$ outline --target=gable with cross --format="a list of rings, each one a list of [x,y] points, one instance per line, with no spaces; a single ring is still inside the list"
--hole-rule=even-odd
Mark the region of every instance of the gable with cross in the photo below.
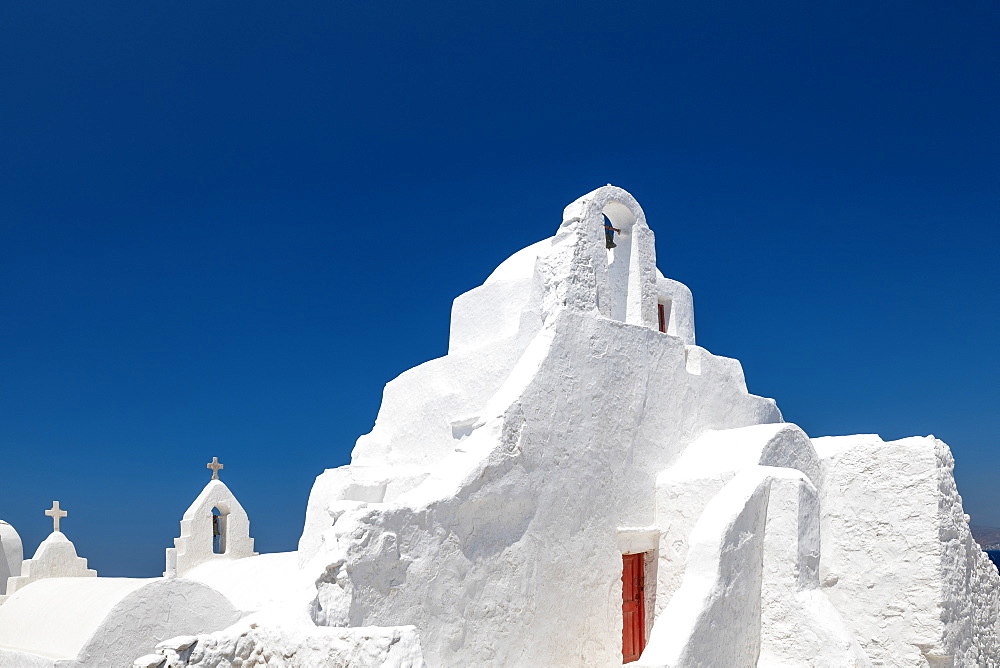
[[[219,471],[224,468],[216,456],[205,466],[213,472],[211,479],[182,517],[179,536],[174,539],[174,547],[166,549],[165,577],[181,577],[192,568],[208,561],[237,559],[254,555],[254,540],[250,535],[250,522],[247,513],[228,487],[219,478]]]

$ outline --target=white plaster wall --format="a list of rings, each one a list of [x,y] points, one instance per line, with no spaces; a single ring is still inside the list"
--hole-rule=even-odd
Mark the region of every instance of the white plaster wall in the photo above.
[[[498,281],[487,283],[459,296],[453,304],[448,354],[455,354],[465,350],[477,349],[495,342],[515,337],[523,330],[522,318],[533,316],[537,321],[538,313],[524,312],[532,296],[532,276],[528,275],[522,279]]]
[[[764,542],[761,595],[761,647],[758,666],[809,666],[819,668],[838,666],[848,667],[871,666],[871,662],[849,630],[844,620],[820,588],[819,567],[821,548],[821,527],[819,497],[815,486],[802,472],[790,469],[771,469]]]
[[[499,340],[463,335],[479,347],[462,349],[404,374],[388,385],[375,430],[358,441],[350,467],[325,472],[312,491],[300,552],[301,564],[317,578],[312,618],[324,625],[417,625],[426,659],[433,665],[488,665],[538,663],[604,665],[621,660],[621,561],[616,532],[619,527],[649,526],[654,522],[655,474],[670,465],[690,442],[709,429],[726,429],[782,420],[773,400],[748,395],[740,363],[698,349],[694,371],[684,339],[656,332],[657,277],[652,235],[637,204],[621,189],[602,188],[568,207],[557,235],[497,270],[486,285],[515,285],[531,269],[533,286],[524,310],[540,315],[521,319],[518,333]],[[602,212],[629,232],[628,294],[612,299]],[[390,498],[388,491],[397,475],[413,480],[422,466],[430,473],[413,488]],[[518,358],[490,353],[514,340]],[[604,318],[624,303],[624,322]],[[457,303],[452,318],[467,306]],[[471,392],[462,383],[479,383]]]
[[[943,631],[938,610],[940,583],[939,531],[936,520],[938,500],[936,466],[933,450],[916,441],[885,442],[873,435],[813,439],[821,459],[824,550],[821,557],[821,580],[828,597],[843,614],[852,631],[876,665],[928,666],[919,645],[931,647],[938,643]]]
[[[199,565],[187,571],[184,578],[208,585],[228,598],[238,610],[246,613],[281,604],[299,591],[307,591],[313,583],[298,568],[298,555],[294,552],[285,552],[256,555],[236,560],[214,560]]]
[[[449,354],[408,370],[387,384],[373,431],[359,438],[352,456],[352,465],[383,467],[386,480],[400,476],[412,482],[387,486],[388,499],[412,487],[417,472],[426,471],[455,447],[455,442],[467,435],[465,429],[475,423],[484,405],[501,385],[541,325],[538,305],[541,300],[534,269],[538,253],[548,248],[550,240],[545,240],[515,254],[492,274],[485,284],[462,295],[455,300],[452,311]],[[339,493],[347,499],[353,495],[330,489],[325,496]]]
[[[640,207],[626,191],[608,186],[587,195],[568,207],[557,236],[523,249],[501,264],[482,285],[457,298],[453,307],[449,355],[415,367],[387,384],[374,429],[359,439],[352,455],[352,466],[326,472],[318,478],[311,493],[299,551],[303,562],[310,558],[321,539],[322,529],[330,525],[329,505],[341,500],[372,502],[390,501],[422,482],[441,459],[456,449],[480,422],[485,405],[507,379],[509,373],[537,333],[545,314],[542,309],[566,306],[565,292],[579,293],[576,307],[597,312],[599,308],[599,291],[609,301],[608,255],[604,248],[602,211],[606,211],[636,244],[635,260],[621,281],[634,297],[632,318],[654,328],[657,281],[653,238]],[[705,354],[714,375],[735,379],[745,387],[739,362]],[[665,281],[671,293],[690,306],[690,291],[677,282]],[[693,311],[685,321],[684,342],[693,341]],[[589,294],[579,291],[589,285]]]
[[[945,626],[943,640],[939,648],[930,648],[926,655],[933,665],[936,656],[954,657],[954,665],[1000,665],[1000,578],[994,565],[972,537],[954,479],[955,462],[949,447],[941,441],[930,437],[934,444],[939,489],[938,506],[939,536],[941,548],[942,584],[942,620]]]
[[[33,655],[62,660],[66,666],[128,666],[136,656],[152,650],[157,642],[176,635],[223,628],[235,622],[240,615],[223,595],[202,584],[180,579],[83,578],[51,578],[33,583],[12,595],[0,609],[0,646],[12,657],[10,666],[31,665]]]
[[[459,296],[453,303],[448,355],[422,364],[405,372],[387,384],[373,431],[359,438],[352,456],[352,465],[382,467],[384,480],[389,480],[387,492],[389,499],[413,486],[419,472],[428,470],[466,435],[462,428],[475,423],[484,405],[506,379],[509,372],[541,326],[540,293],[535,267],[539,253],[547,252],[552,240],[545,239],[516,253],[493,272],[484,284]],[[319,486],[335,483],[323,496],[339,494],[344,498],[353,498],[352,493],[339,490],[340,481],[324,480]],[[391,481],[401,477],[402,481],[394,486]]]
[[[363,668],[422,668],[426,665],[421,655],[418,635],[414,627],[389,627],[331,628],[278,623],[260,625],[248,619],[224,631],[194,638],[184,637],[162,643],[159,652],[165,663],[154,665],[172,668],[215,668],[221,666],[243,666],[266,665],[272,668],[300,668],[308,666],[321,666]],[[150,665],[148,658],[142,665]]]
[[[553,238],[547,238],[537,242],[518,251],[501,263],[484,281],[484,285],[507,281],[516,281],[532,278],[539,255],[544,254],[551,246]]]
[[[757,665],[761,642],[761,597],[763,550],[769,488],[769,468],[753,467],[736,475],[710,501],[690,534],[689,556],[682,584],[655,622],[647,646],[637,664],[644,666],[723,666],[737,668]]]
[[[449,355],[482,348],[506,339],[518,338],[521,344],[516,346],[518,355],[541,324],[539,309],[540,296],[535,271],[539,255],[547,252],[551,246],[552,238],[542,240],[515,253],[492,272],[483,284],[455,298],[451,316],[449,342]]]
[[[637,665],[655,666],[780,666],[855,667],[872,665],[835,608],[819,588],[818,570],[821,546],[819,501],[815,486],[803,472],[794,469],[752,465],[733,475],[709,501],[690,533],[690,542],[681,585],[655,621],[648,645]]]
[[[674,592],[680,587],[688,556],[688,537],[709,503],[738,472],[757,466],[787,467],[801,471],[812,480],[819,479],[819,464],[814,448],[805,433],[794,424],[776,423],[721,430],[708,430],[691,443],[673,466],[656,477],[656,523],[661,529],[659,551],[657,614],[669,603]]]
[[[812,439],[821,459],[821,494],[823,545],[820,582],[875,665],[940,666],[996,665],[1000,656],[997,640],[997,590],[1000,580],[996,570],[972,540],[954,484],[951,455],[946,446],[932,437],[884,442],[875,434]]]
[[[497,391],[527,344],[516,339],[502,339],[492,345],[460,352],[427,362],[405,372],[388,383],[383,392],[383,400],[372,432],[359,438],[352,456],[352,463],[371,466],[390,464],[394,466],[415,466],[427,471],[439,459],[454,448],[456,439],[455,423],[478,416],[487,400]]]
[[[420,630],[425,659],[433,665],[493,665],[555,662],[561,665],[606,665],[620,660],[621,559],[615,531],[621,526],[652,525],[656,473],[677,457],[685,445],[707,429],[737,427],[781,419],[772,401],[746,394],[741,375],[733,377],[732,367],[707,356],[700,375],[688,374],[684,342],[655,331],[564,309],[553,316],[484,413],[484,423],[445,458],[426,481],[394,502],[333,506],[336,524],[325,532],[321,550],[310,565],[319,578],[315,617],[322,624],[379,625],[415,624]]]
[[[21,538],[13,526],[0,519],[0,595],[6,594],[8,578],[20,575],[23,558],[23,550]]]
[[[119,602],[81,650],[79,657],[81,666],[128,666],[136,656],[153,650],[157,643],[177,635],[211,631],[225,628],[238,620],[240,614],[222,594],[203,584],[185,579],[161,579],[157,578]]]
[[[14,668],[71,668],[73,661],[58,659],[20,652],[16,650],[11,650],[0,647],[0,666]]]
[[[51,578],[31,584],[13,595],[0,609],[0,647],[58,658],[75,660],[83,646],[121,598],[152,581],[147,579],[103,578]]]

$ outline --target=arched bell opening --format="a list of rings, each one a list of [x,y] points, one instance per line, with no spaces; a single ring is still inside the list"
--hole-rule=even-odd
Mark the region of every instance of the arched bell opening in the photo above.
[[[631,262],[632,258],[633,227],[636,221],[636,217],[628,206],[616,201],[610,201],[603,207],[601,219],[604,225],[605,246],[607,251],[610,318],[625,322],[627,317]]]
[[[213,554],[225,554],[227,548],[228,518],[229,513],[227,508],[217,506],[212,508],[212,528]]]

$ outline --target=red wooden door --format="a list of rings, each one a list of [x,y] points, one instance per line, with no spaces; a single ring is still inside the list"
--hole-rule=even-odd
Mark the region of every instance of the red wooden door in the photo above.
[[[623,602],[622,606],[623,620],[623,664],[638,660],[644,647],[645,639],[644,604],[644,554],[635,554],[623,555]]]

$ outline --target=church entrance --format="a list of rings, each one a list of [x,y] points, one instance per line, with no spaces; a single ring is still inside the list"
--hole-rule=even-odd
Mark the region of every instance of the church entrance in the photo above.
[[[622,606],[623,622],[623,644],[622,649],[623,663],[633,662],[639,659],[645,643],[644,594],[644,553],[623,555],[623,602]]]

